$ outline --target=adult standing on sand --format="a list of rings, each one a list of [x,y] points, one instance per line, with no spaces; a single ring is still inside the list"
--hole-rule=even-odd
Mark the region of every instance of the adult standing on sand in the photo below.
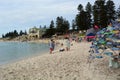
[[[50,49],[50,53],[51,55],[54,49],[55,45],[55,44],[53,40],[52,38],[49,44]]]
[[[66,38],[65,44],[66,46],[66,50],[69,51],[70,49],[70,42],[69,38]]]

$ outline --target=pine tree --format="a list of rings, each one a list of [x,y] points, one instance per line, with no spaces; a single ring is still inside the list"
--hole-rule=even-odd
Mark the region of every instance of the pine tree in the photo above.
[[[116,14],[118,19],[119,18],[120,20],[120,5],[119,8],[118,7]]]
[[[50,24],[50,29],[53,29],[54,27],[54,21],[52,20]]]
[[[5,38],[4,34],[2,34],[2,38]]]
[[[77,9],[78,9],[79,12],[83,11],[83,5],[81,4],[79,4]]]
[[[115,20],[115,5],[113,1],[112,0],[108,0],[106,3],[106,7],[107,17],[108,20],[106,21],[109,22],[112,20]]]
[[[91,28],[92,22],[91,16],[92,10],[92,6],[89,1],[86,6],[86,10],[87,20],[86,24],[87,22],[87,28]]]
[[[77,30],[87,30],[88,28],[88,19],[89,21],[88,17],[91,17],[87,15],[89,14],[85,11],[84,10],[82,5],[80,4],[78,7],[78,14],[77,14],[75,19],[77,28]]]
[[[47,28],[45,24],[44,27],[45,30]]]
[[[75,20],[77,28],[77,30],[80,30],[81,28],[81,21],[82,23],[81,14],[82,10],[83,12],[83,8],[82,4],[79,4],[77,10],[78,10],[78,14],[76,16]]]
[[[54,27],[54,21],[52,20],[49,27],[48,32],[49,36],[51,36],[55,34],[55,27],[54,29],[55,25]]]
[[[56,26],[57,32],[58,34],[62,34],[63,31],[61,31],[63,20],[63,18],[61,17],[57,17],[56,22]]]
[[[19,35],[22,36],[23,35],[23,31],[21,29]]]
[[[86,6],[86,11],[91,14],[92,12],[92,6],[89,1]]]
[[[70,23],[69,25],[69,21],[64,19],[63,25],[64,29],[63,27],[64,31],[64,33],[67,33],[69,29]]]
[[[69,22],[65,19],[63,19],[62,15],[61,17],[57,17],[56,20],[56,29],[58,34],[65,34],[67,30],[68,32],[69,29]]]
[[[13,37],[17,37],[18,35],[18,34],[17,30],[14,30],[13,35]]]
[[[27,35],[27,31],[25,29],[24,35]]]
[[[96,0],[93,7],[93,14],[94,20],[94,24],[98,25],[102,27],[106,27],[107,25],[107,17],[106,13],[107,15],[106,11],[105,0]]]
[[[72,20],[72,30],[75,31],[76,25],[75,20]]]

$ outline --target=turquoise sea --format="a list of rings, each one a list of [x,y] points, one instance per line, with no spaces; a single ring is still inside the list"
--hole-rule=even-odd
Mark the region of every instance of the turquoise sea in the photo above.
[[[30,57],[39,55],[45,53],[49,51],[49,47],[48,44],[42,43],[35,43],[21,42],[0,42],[0,65],[5,64],[19,60]]]

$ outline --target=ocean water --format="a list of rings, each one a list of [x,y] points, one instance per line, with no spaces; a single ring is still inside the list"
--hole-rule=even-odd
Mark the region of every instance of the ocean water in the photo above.
[[[45,53],[49,51],[49,47],[48,44],[42,43],[35,43],[21,42],[0,42],[0,65],[9,63],[15,61],[30,57],[39,55]]]

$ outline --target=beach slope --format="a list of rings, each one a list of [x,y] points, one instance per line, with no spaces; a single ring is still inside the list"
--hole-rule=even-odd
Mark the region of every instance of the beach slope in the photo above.
[[[91,43],[85,42],[81,42],[83,43],[74,43],[71,47],[70,51],[66,51],[62,52],[57,51],[53,54],[51,54],[47,53],[47,54],[31,58],[13,63],[1,66],[0,67],[0,80],[120,80],[120,69],[110,69],[108,66],[108,61],[107,57],[103,57],[102,59],[96,59],[94,60],[90,63],[86,62],[88,61],[88,52],[90,44]]]

